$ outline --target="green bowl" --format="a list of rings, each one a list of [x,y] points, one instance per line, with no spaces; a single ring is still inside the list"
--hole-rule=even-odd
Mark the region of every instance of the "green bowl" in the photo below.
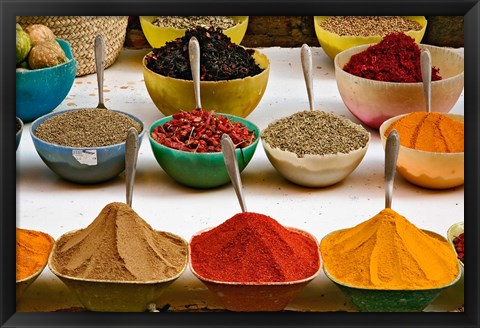
[[[189,187],[204,189],[217,187],[225,184],[230,181],[222,152],[206,153],[196,153],[177,150],[163,145],[155,141],[151,136],[152,131],[158,126],[170,121],[173,117],[167,116],[153,123],[149,130],[149,139],[153,153],[157,161],[165,172],[172,178],[179,183]],[[217,114],[228,118],[233,122],[240,122],[255,133],[256,141],[247,147],[235,150],[240,172],[245,168],[252,158],[255,152],[259,138],[259,128],[248,120],[236,116],[225,114]]]
[[[401,290],[371,289],[358,287],[338,281],[330,275],[324,265],[323,269],[325,274],[350,300],[358,309],[361,312],[421,312],[430,304],[446,289],[458,282],[462,275],[462,271],[460,265],[456,278],[448,284],[442,287],[429,289]],[[431,231],[422,230],[435,238],[445,241],[445,238]]]

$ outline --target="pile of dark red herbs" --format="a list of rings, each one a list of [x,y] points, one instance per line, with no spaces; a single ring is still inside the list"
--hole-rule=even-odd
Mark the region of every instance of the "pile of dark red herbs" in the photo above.
[[[461,234],[453,239],[453,242],[455,249],[456,250],[458,259],[464,263],[464,233],[461,233]]]
[[[377,44],[370,46],[364,51],[354,55],[350,59],[343,69],[347,72],[356,76],[373,80],[389,82],[398,82],[403,83],[422,82],[422,77],[420,63],[420,58],[421,50],[413,38],[403,33],[391,33],[386,36]],[[438,68],[432,66],[432,81],[442,80]]]
[[[213,152],[221,152],[221,136],[225,133],[230,136],[236,148],[243,148],[249,146],[254,142],[256,137],[254,131],[250,131],[246,126],[239,122],[233,122],[228,117],[216,114],[212,111],[206,111],[203,109],[196,109],[189,112],[180,112],[173,115],[171,120],[163,124],[156,127],[151,134],[152,138],[157,142],[167,147],[183,151],[200,153]]]
[[[224,34],[220,28],[206,28],[198,26],[194,29],[187,30],[184,37],[168,42],[162,47],[153,49],[152,54],[146,56],[146,65],[148,69],[163,76],[187,80],[192,80],[191,72],[188,53],[188,45],[191,37],[195,36],[199,42],[200,48],[200,81],[216,81],[238,79],[250,76],[255,76],[263,71],[252,56],[254,50],[244,48],[231,42],[230,38]]]

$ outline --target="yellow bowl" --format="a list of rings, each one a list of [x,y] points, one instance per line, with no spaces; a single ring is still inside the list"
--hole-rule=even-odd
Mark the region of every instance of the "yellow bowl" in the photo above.
[[[174,282],[185,270],[187,265],[188,255],[185,256],[184,264],[180,271],[174,276],[162,280],[152,281],[122,281],[108,280],[88,279],[80,278],[60,273],[55,267],[52,259],[58,245],[58,241],[62,236],[55,243],[49,257],[48,264],[50,270],[77,296],[79,300],[87,310],[101,312],[144,312],[148,307],[148,305],[158,299],[168,286]],[[180,237],[170,233],[175,238],[182,241],[187,249],[187,242]],[[64,236],[75,232],[78,230],[74,230],[65,234]]]
[[[256,63],[264,70],[259,74],[239,79],[220,81],[201,81],[200,83],[202,108],[209,111],[212,110],[218,113],[223,113],[245,118],[254,110],[262,98],[267,86],[269,75],[270,63],[268,57],[257,50],[253,54]],[[196,107],[193,84],[191,80],[178,79],[164,76],[154,72],[147,68],[145,57],[151,55],[152,51],[143,58],[143,71],[145,84],[149,94],[157,108],[166,116],[172,115],[182,110],[189,111]]]
[[[171,27],[161,27],[151,24],[158,16],[140,16],[139,18],[143,32],[150,45],[154,48],[159,48],[163,46],[168,42],[184,36],[186,29],[179,29]],[[229,16],[238,21],[240,23],[223,31],[223,33],[229,37],[234,44],[240,44],[246,32],[248,24],[248,16]]]
[[[366,37],[356,36],[341,36],[323,29],[320,24],[331,16],[314,16],[314,26],[317,37],[322,48],[327,55],[329,57],[333,60],[337,54],[345,50],[359,45],[377,43],[381,41],[383,37],[378,35],[374,35]],[[420,43],[426,30],[427,21],[424,16],[402,16],[419,23],[422,27],[422,29],[418,31],[409,31],[405,33],[415,39],[416,43]]]
[[[414,184],[425,188],[436,189],[445,189],[459,186],[464,183],[464,152],[449,153],[443,152],[431,152],[413,149],[400,145],[397,162],[397,170],[403,178]],[[407,114],[403,114],[392,118],[384,122],[381,126],[379,131],[382,144],[385,149],[386,139],[385,132],[391,124]],[[455,120],[462,122],[464,121],[464,116],[456,114],[444,114]]]
[[[191,271],[209,290],[219,301],[225,309],[238,312],[281,311],[300,293],[302,289],[318,275],[322,268],[322,260],[319,252],[319,257],[320,261],[318,270],[311,276],[301,280],[285,282],[270,282],[266,283],[246,282],[228,282],[212,280],[204,277],[195,271],[191,259],[191,241],[189,244],[189,262]],[[318,245],[318,242],[314,236],[305,231],[294,228],[287,227],[288,230],[302,234],[311,239]],[[198,235],[211,229],[209,228],[196,233],[192,238]]]
[[[414,83],[401,83],[377,81],[364,78],[345,72],[343,68],[353,55],[365,50],[371,45],[361,45],[344,51],[337,55],[334,61],[336,82],[341,97],[349,111],[365,124],[377,130],[385,120],[395,116],[412,112],[426,110],[425,96],[422,82]],[[459,99],[464,85],[464,57],[451,49],[427,45],[418,45],[422,48],[426,48],[430,51],[432,59],[432,65],[438,68],[443,80],[431,82],[431,107],[433,112],[448,113]]]

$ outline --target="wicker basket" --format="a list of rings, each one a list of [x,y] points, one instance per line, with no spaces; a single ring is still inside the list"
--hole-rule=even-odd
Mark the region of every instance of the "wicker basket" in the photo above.
[[[17,16],[15,21],[23,27],[32,24],[42,24],[50,28],[57,38],[63,39],[69,42],[71,46],[73,55],[78,63],[76,76],[80,76],[96,72],[94,49],[94,43],[95,37],[99,34],[103,35],[105,42],[105,69],[113,64],[117,58],[123,46],[125,40],[128,21],[128,16]]]

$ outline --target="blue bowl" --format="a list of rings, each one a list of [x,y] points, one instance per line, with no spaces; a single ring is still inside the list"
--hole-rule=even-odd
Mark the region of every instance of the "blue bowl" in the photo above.
[[[215,188],[228,183],[230,180],[222,152],[198,153],[183,151],[167,147],[159,143],[152,138],[151,134],[156,127],[165,123],[173,118],[172,116],[167,116],[153,123],[149,130],[149,138],[151,147],[155,158],[164,171],[172,178],[179,183],[186,186],[201,189]],[[227,117],[233,122],[240,122],[250,130],[254,131],[256,138],[252,144],[244,148],[237,148],[235,151],[240,172],[245,168],[252,158],[255,152],[259,139],[260,132],[257,126],[243,118],[227,114],[218,113],[215,115],[221,115]]]
[[[33,122],[30,129],[30,134],[37,152],[45,164],[54,172],[59,176],[69,181],[82,184],[93,184],[103,182],[111,179],[117,176],[125,170],[125,142],[108,146],[83,148],[62,146],[44,141],[35,136],[35,131],[39,124],[52,117],[72,110],[65,110],[44,115]],[[134,116],[123,112],[115,111],[129,116],[140,124],[142,129],[138,136],[139,143],[140,145],[145,131],[144,123]]]
[[[20,127],[20,128],[16,133],[16,148],[17,150],[21,139],[21,138],[23,130],[23,125],[24,127],[23,121],[18,117],[16,117],[16,125],[17,123]]]
[[[58,106],[65,98],[69,92],[73,84],[76,75],[77,67],[77,63],[73,58],[70,45],[68,42],[61,39],[56,39],[64,51],[69,60],[65,63],[52,67],[33,70],[26,70],[16,71],[16,115],[25,122],[30,122],[50,112]]]

